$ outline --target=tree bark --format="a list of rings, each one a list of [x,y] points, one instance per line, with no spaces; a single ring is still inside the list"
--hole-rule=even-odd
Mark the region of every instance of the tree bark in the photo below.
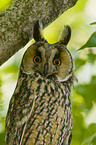
[[[76,0],[15,0],[10,8],[0,13],[0,65],[1,65],[13,55],[22,47],[27,43],[31,35],[32,30],[32,26],[34,22],[38,19],[42,20],[44,27],[46,26],[54,20],[61,14],[66,10],[74,5],[78,1]]]

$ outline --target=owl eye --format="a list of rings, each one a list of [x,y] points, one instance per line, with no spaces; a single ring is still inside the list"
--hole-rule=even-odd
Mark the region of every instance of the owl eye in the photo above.
[[[54,59],[53,63],[55,64],[53,65],[60,66],[61,64],[61,60],[59,59]]]
[[[36,56],[33,58],[33,62],[36,63],[40,63],[41,61],[41,57],[40,56]]]

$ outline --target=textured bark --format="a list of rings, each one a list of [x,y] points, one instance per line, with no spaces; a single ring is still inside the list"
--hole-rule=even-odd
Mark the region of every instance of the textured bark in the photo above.
[[[13,55],[22,47],[27,43],[30,37],[32,30],[32,26],[34,22],[38,19],[41,19],[44,25],[44,27],[46,26],[54,20],[61,14],[66,10],[74,5],[78,1],[76,0],[19,0],[14,0],[12,7],[11,7],[5,11],[0,13],[0,65],[4,63],[7,60]]]

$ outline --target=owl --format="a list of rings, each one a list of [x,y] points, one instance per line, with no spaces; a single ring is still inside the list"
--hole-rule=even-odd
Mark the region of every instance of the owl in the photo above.
[[[35,43],[28,48],[24,54],[21,64],[17,84],[9,105],[8,111],[6,119],[5,134],[5,145],[70,145],[72,137],[72,113],[70,97],[71,86],[74,81],[74,62],[71,54],[66,46],[70,40],[71,34],[71,29],[69,26],[65,26],[63,30],[57,43],[52,44],[48,43],[46,39],[43,37],[42,28],[42,24],[38,19],[33,26],[33,36]]]

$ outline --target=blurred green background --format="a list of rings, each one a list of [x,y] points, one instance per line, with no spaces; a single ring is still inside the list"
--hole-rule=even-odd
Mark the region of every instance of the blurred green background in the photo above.
[[[75,6],[68,10],[63,14],[56,20],[46,28],[44,30],[44,35],[47,40],[51,43],[57,42],[58,38],[63,27],[66,24],[70,25],[70,26],[72,30],[72,36],[70,41],[68,45],[68,48],[71,52],[73,56],[75,63],[75,74],[78,80],[77,84],[76,82],[75,82],[71,92],[72,109],[73,115],[73,133],[72,144],[70,145],[96,145],[96,49],[95,47],[91,48],[86,48],[82,50],[78,51],[76,50],[78,49],[83,45],[84,45],[94,31],[96,31],[96,25],[90,25],[90,23],[95,22],[96,22],[96,0],[79,0]],[[0,145],[4,145],[4,139],[5,119],[9,101],[13,93],[15,88],[18,75],[18,72],[23,53],[24,53],[29,44],[33,42],[31,41],[23,48],[8,61],[0,67]],[[4,9],[10,5],[11,1],[12,0],[0,0],[0,11],[4,10]]]

